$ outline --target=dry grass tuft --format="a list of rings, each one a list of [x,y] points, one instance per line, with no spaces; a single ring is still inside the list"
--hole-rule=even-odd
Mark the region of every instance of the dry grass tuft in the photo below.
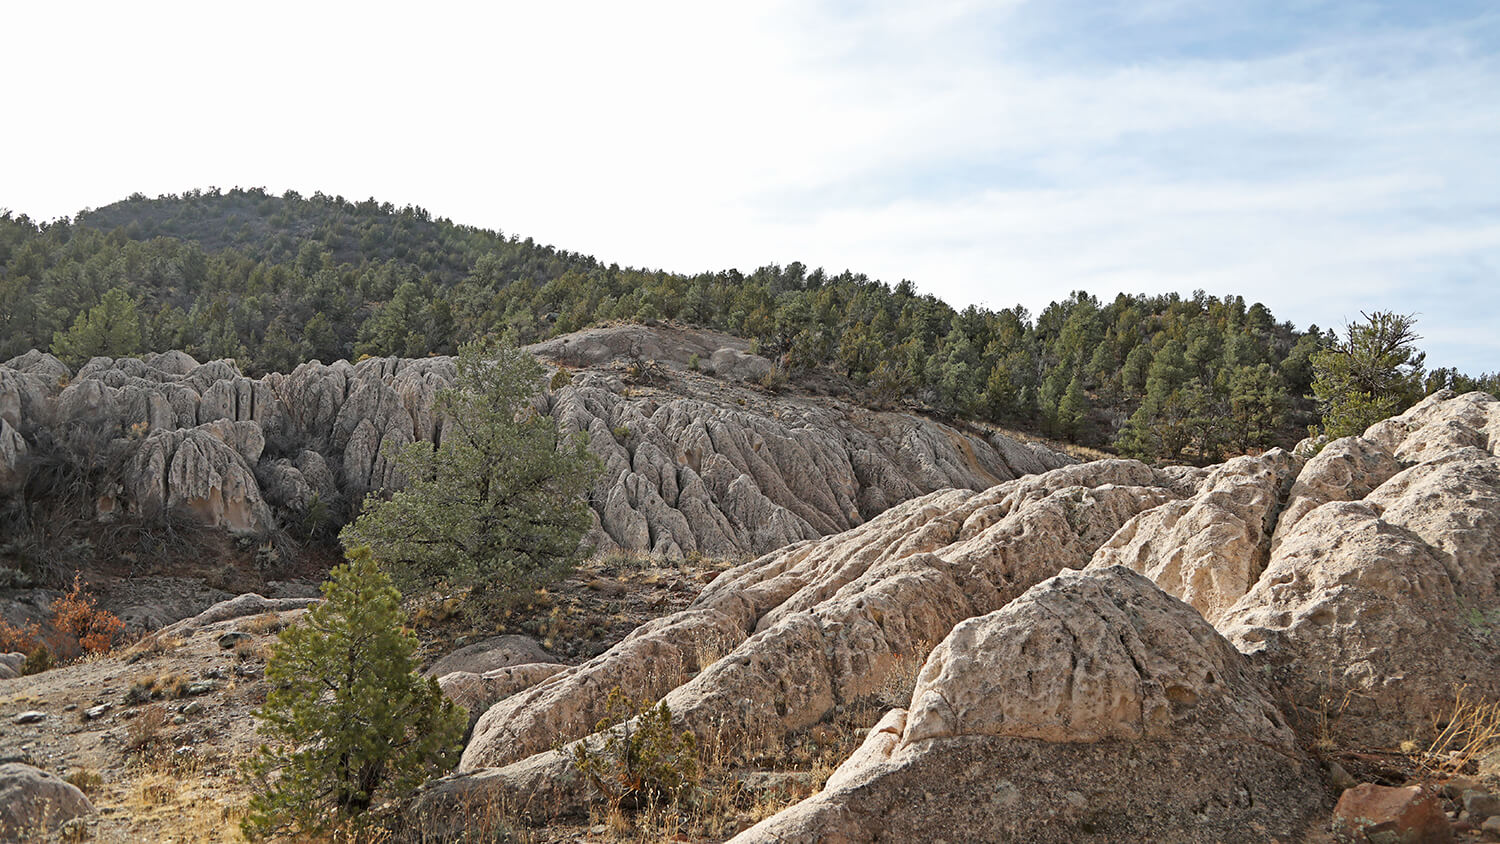
[[[153,633],[139,640],[126,651],[124,655],[130,662],[136,662],[144,658],[158,656],[177,650],[185,644],[186,640],[178,636]]]
[[[162,671],[141,675],[135,679],[125,697],[128,703],[138,703],[165,698],[174,699],[186,696],[190,681],[185,675],[174,671]]]
[[[288,625],[277,612],[269,611],[245,621],[238,625],[238,629],[244,632],[259,635],[265,635],[278,633]]]
[[[1466,686],[1460,686],[1455,695],[1455,701],[1449,716],[1435,725],[1436,737],[1418,759],[1420,775],[1428,776],[1449,777],[1474,772],[1481,758],[1500,745],[1500,701],[1487,701],[1473,697]]]
[[[167,721],[166,709],[160,705],[153,705],[143,709],[128,723],[124,747],[128,753],[145,754],[154,749],[162,740],[161,732]]]
[[[72,770],[64,777],[65,781],[73,785],[87,795],[95,795],[103,785],[103,777],[93,769],[80,767]]]

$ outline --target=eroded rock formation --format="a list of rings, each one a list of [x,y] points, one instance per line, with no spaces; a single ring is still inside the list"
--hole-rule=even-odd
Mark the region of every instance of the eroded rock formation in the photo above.
[[[1246,660],[1196,612],[1124,567],[1062,573],[1035,586],[1003,609],[959,624],[928,657],[907,710],[893,710],[871,731],[863,746],[832,775],[822,792],[742,833],[735,842],[786,841],[872,842],[929,840],[936,828],[962,830],[962,840],[1070,842],[1101,835],[1104,840],[1201,841],[1299,840],[1327,812],[1317,765],[1305,754]]]
[[[720,575],[687,610],[647,624],[602,656],[498,701],[478,720],[458,774],[428,788],[420,806],[431,818],[472,800],[502,798],[539,816],[581,810],[590,797],[558,740],[599,743],[604,734],[590,734],[609,688],[668,703],[678,724],[705,741],[747,748],[774,743],[879,690],[905,656],[926,661],[909,706],[889,713],[819,795],[745,834],[743,840],[916,841],[941,824],[967,837],[1067,841],[1087,834],[1159,840],[1299,840],[1334,797],[1298,745],[1324,738],[1385,748],[1425,733],[1448,710],[1457,685],[1489,700],[1500,696],[1500,457],[1500,403],[1484,394],[1440,394],[1356,438],[1334,441],[1310,458],[1277,450],[1203,470],[1157,469],[1118,459],[1066,467],[974,492],[947,490],[912,499],[844,533],[798,542]]]
[[[1045,448],[961,431],[909,414],[871,412],[833,399],[769,395],[743,385],[760,371],[742,341],[706,332],[628,327],[583,331],[534,347],[533,352],[556,367],[585,366],[567,384],[538,398],[538,409],[554,416],[564,431],[585,431],[607,470],[590,497],[597,521],[589,540],[594,547],[679,556],[694,553],[719,556],[752,555],[854,527],[899,502],[945,487],[977,488],[1073,462]],[[118,483],[100,496],[100,512],[177,510],[230,529],[262,533],[280,524],[301,524],[313,510],[345,515],[370,491],[404,484],[389,455],[395,447],[441,438],[443,421],[434,409],[436,394],[456,376],[453,360],[387,358],[303,364],[290,373],[247,379],[230,360],[199,363],[179,351],[125,359],[95,358],[73,373],[49,355],[32,352],[0,365],[0,493],[14,491],[35,431],[84,429],[121,454]],[[625,383],[643,370],[643,383]]]

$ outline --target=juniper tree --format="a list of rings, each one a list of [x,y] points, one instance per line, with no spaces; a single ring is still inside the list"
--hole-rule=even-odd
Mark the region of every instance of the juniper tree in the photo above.
[[[600,469],[597,459],[587,451],[587,435],[560,436],[554,419],[535,410],[532,401],[541,384],[542,369],[528,353],[512,347],[468,344],[459,351],[455,384],[440,392],[436,406],[443,419],[439,444],[412,443],[397,454],[397,464],[410,482],[388,498],[368,497],[361,515],[341,533],[346,544],[368,544],[402,589],[427,588],[442,583],[503,593],[542,584],[567,572],[578,561],[580,540],[592,521],[584,496]]]
[[[1314,376],[1312,388],[1323,416],[1323,431],[1331,438],[1360,434],[1371,424],[1399,413],[1423,396],[1423,354],[1416,349],[1415,316],[1378,311],[1364,315],[1365,321],[1348,325],[1344,337],[1333,345],[1312,355],[1311,360]]]
[[[456,764],[466,723],[465,715],[442,695],[435,681],[415,674],[417,639],[405,628],[399,594],[366,547],[356,547],[322,587],[326,601],[312,608],[301,623],[286,628],[271,647],[265,674],[271,690],[257,714],[262,735],[269,738],[246,765],[246,772],[259,787],[241,827],[250,839],[290,833],[318,837],[370,808],[378,793],[403,793]]]

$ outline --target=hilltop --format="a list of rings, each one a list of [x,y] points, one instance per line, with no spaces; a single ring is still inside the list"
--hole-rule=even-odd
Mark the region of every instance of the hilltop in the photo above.
[[[0,217],[0,359],[35,349],[53,352],[75,369],[95,355],[114,357],[177,348],[200,360],[234,358],[248,375],[289,371],[306,360],[450,354],[464,341],[489,333],[521,346],[599,324],[666,321],[740,336],[774,364],[773,380],[823,370],[848,380],[864,405],[916,405],[944,415],[1002,424],[1042,435],[1158,459],[1207,461],[1254,448],[1293,444],[1316,415],[1308,395],[1310,355],[1332,339],[1328,332],[1277,321],[1268,307],[1236,295],[1120,295],[1107,303],[1085,293],[1066,295],[1037,315],[1020,308],[958,310],[904,281],[890,285],[850,270],[836,273],[795,264],[691,275],[625,267],[509,234],[458,225],[420,208],[326,196],[235,189],[127,200],[45,226],[7,214]]]

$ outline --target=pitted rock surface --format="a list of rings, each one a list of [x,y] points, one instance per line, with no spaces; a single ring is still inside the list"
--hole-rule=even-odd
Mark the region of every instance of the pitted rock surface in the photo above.
[[[554,366],[587,366],[569,384],[538,398],[538,410],[556,417],[563,432],[585,431],[607,470],[589,497],[597,524],[587,540],[597,550],[621,549],[667,555],[744,556],[852,528],[902,501],[947,487],[976,488],[1075,462],[1040,446],[966,433],[914,415],[868,411],[833,399],[767,395],[742,385],[769,362],[749,353],[744,342],[709,332],[629,326],[578,332],[531,348]],[[211,525],[255,533],[302,522],[315,505],[348,516],[368,492],[405,484],[388,455],[404,444],[441,438],[443,421],[435,409],[436,396],[456,375],[454,360],[446,357],[303,363],[290,373],[248,379],[230,359],[199,363],[180,351],[122,359],[94,358],[73,374],[52,356],[33,351],[0,365],[0,492],[17,486],[34,431],[50,425],[86,421],[102,429],[123,469],[99,511],[184,511]],[[667,377],[653,377],[649,388],[627,386],[618,375],[646,360],[661,362]],[[724,372],[708,377],[720,357]]]
[[[1303,753],[1249,663],[1196,612],[1123,566],[1064,573],[1040,583],[1001,610],[959,624],[927,659],[908,710],[891,710],[871,732],[863,746],[831,776],[823,791],[740,834],[735,842],[786,841],[889,842],[927,839],[935,828],[961,830],[966,841],[1075,841],[1079,840],[1230,841],[1299,840],[1326,816],[1328,801],[1314,762]]]
[[[1092,568],[1122,564],[1146,575],[1168,593],[1191,604],[1213,622],[1257,582],[1269,559],[1272,537],[1286,494],[1304,461],[1289,453],[1275,448],[1259,456],[1234,458],[1211,471],[1192,498],[1168,502],[1133,519],[1102,547],[1091,562]]]
[[[480,718],[459,769],[467,771],[522,764],[529,779],[540,762],[526,758],[554,746],[556,740],[586,738],[604,715],[607,691],[618,686],[633,698],[663,699],[683,725],[707,741],[766,742],[817,722],[838,706],[875,692],[903,659],[921,658],[960,621],[999,608],[1032,585],[1066,568],[1083,568],[1099,545],[1134,515],[1171,497],[1150,468],[1135,461],[1116,460],[1077,465],[1001,484],[982,493],[943,491],[901,504],[856,529],[824,539],[799,543],[722,574],[687,610],[643,626],[609,652],[496,704]],[[455,790],[481,782],[495,788],[512,781],[503,775],[487,775]]]

